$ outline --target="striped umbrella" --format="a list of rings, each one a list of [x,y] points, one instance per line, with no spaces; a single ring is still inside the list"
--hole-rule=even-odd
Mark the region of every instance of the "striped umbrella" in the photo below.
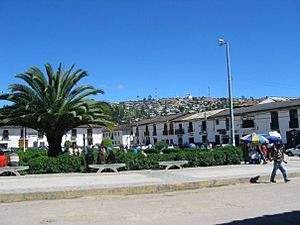
[[[251,133],[253,134],[249,134],[241,138],[242,142],[243,141],[254,143],[267,143],[269,142],[267,138],[261,135],[255,134],[257,133]]]

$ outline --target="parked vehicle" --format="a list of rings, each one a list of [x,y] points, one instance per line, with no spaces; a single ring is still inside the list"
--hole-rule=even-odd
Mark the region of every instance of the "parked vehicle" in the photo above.
[[[295,147],[287,149],[285,152],[285,154],[287,154],[289,156],[299,156],[300,158],[300,144],[296,145]]]

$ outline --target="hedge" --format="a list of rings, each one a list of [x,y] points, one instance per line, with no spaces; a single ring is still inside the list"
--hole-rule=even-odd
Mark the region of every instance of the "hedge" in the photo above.
[[[145,151],[147,155],[146,157],[140,153],[136,154],[130,151],[126,153],[120,150],[114,150],[117,163],[126,163],[126,168],[123,170],[135,170],[150,169],[152,170],[159,169],[159,161],[182,160],[188,160],[187,167],[212,166],[221,165],[240,164],[242,157],[242,152],[240,148],[236,147],[224,147],[222,148],[216,148],[211,150],[203,149],[169,149],[162,154],[160,154],[153,150],[149,151]],[[84,156],[77,156],[65,154],[59,156],[55,158],[46,156],[46,151],[41,151],[39,150],[34,152],[30,151],[23,153],[19,152],[21,164],[30,166],[29,173],[37,174],[40,173],[57,173],[80,172],[87,172]],[[98,150],[94,149],[94,163],[97,163],[97,154]]]

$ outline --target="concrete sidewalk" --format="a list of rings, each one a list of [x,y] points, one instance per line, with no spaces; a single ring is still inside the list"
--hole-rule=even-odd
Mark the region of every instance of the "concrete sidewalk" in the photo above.
[[[192,189],[221,186],[249,182],[250,177],[261,175],[260,182],[268,182],[272,168],[273,162],[265,165],[236,165],[209,167],[185,168],[181,170],[154,170],[132,171],[121,172],[117,174],[113,173],[103,173],[99,174],[95,173],[79,174],[81,173],[63,174],[27,175],[21,177],[7,176],[0,177],[0,202],[12,202],[30,200],[73,198],[77,197],[99,195],[126,195],[135,194],[154,193]],[[285,167],[287,170],[290,178],[300,176],[300,157],[287,157],[288,163]],[[277,176],[278,184],[283,182],[280,171],[278,171]]]

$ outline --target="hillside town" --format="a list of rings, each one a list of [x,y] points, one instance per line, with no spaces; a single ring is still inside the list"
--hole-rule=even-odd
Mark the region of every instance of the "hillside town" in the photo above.
[[[113,119],[115,123],[119,124],[123,124],[141,121],[143,119],[153,118],[159,116],[165,116],[174,115],[180,113],[194,113],[207,111],[226,108],[228,106],[229,102],[228,98],[199,97],[194,97],[190,95],[189,96],[183,97],[170,98],[154,99],[149,96],[149,98],[138,101],[126,101],[112,104],[113,110]],[[233,103],[234,107],[242,107],[254,105],[261,102],[272,101],[282,101],[287,100],[293,98],[281,97],[266,97],[258,99],[242,97],[240,98],[234,98]]]
[[[140,117],[134,117],[130,118],[129,122],[123,121],[119,124],[116,123],[115,128],[111,130],[97,125],[81,126],[73,129],[64,135],[62,142],[70,141],[75,145],[81,147],[99,145],[105,137],[111,140],[114,147],[125,147],[154,145],[160,141],[164,141],[169,145],[182,146],[196,143],[199,147],[201,144],[226,145],[230,143],[230,128],[228,104],[227,99],[199,98],[177,99],[164,99],[148,101],[128,102],[119,103],[119,106],[125,107],[125,112],[141,112]],[[255,132],[255,133],[266,134],[270,131],[277,131],[282,134],[282,139],[289,147],[300,143],[299,116],[300,118],[300,98],[276,97],[267,97],[260,99],[235,99],[234,115],[235,131],[235,139],[236,145],[240,145],[240,138],[247,134]],[[40,147],[48,147],[46,136],[33,129],[24,127],[12,126],[1,126],[0,131],[2,138],[0,141],[0,145],[7,148]],[[183,107],[185,110],[179,110],[175,106]],[[161,102],[166,102],[165,107],[161,106]],[[146,114],[152,112],[151,116],[145,117]],[[200,102],[198,106],[196,102]]]

